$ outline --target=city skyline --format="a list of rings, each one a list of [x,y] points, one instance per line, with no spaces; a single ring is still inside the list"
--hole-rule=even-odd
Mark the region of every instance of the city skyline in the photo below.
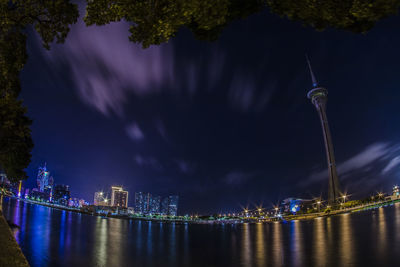
[[[217,212],[255,204],[267,205],[289,197],[309,198],[322,194],[327,195],[327,174],[321,125],[306,95],[309,88],[309,76],[303,52],[309,51],[319,79],[330,91],[327,114],[331,122],[338,169],[344,191],[355,192],[359,187],[364,195],[376,187],[387,192],[397,181],[400,141],[398,134],[400,127],[395,116],[400,98],[397,88],[398,39],[386,33],[400,20],[396,17],[383,21],[367,35],[361,36],[330,30],[321,33],[264,13],[250,17],[243,23],[235,23],[228,27],[217,42],[205,43],[194,40],[191,35],[183,31],[168,44],[144,50],[127,41],[127,24],[117,23],[97,28],[87,28],[80,22],[72,28],[66,44],[53,46],[49,52],[43,50],[33,35],[28,44],[30,58],[21,76],[23,90],[21,96],[28,108],[28,114],[34,121],[32,127],[35,146],[31,163],[27,171],[30,176],[23,187],[35,187],[38,166],[46,161],[58,183],[68,184],[74,193],[86,199],[92,199],[94,191],[121,183],[129,191],[152,192],[157,195],[179,194],[184,201],[181,206],[182,212]],[[276,25],[275,29],[265,29],[264,24]],[[244,38],[238,39],[238,32]]]
[[[400,75],[400,37],[397,33],[400,23],[400,1],[221,0],[140,1],[88,0],[19,1],[9,0],[0,4],[0,167],[0,267],[103,266],[238,266],[398,266],[397,249],[400,243]]]

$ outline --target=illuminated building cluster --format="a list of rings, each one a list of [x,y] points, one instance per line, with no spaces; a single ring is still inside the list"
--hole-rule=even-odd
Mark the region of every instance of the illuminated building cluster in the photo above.
[[[149,193],[137,192],[135,194],[135,213],[142,215],[153,215],[157,214],[161,215],[176,216],[178,209],[178,204],[179,196],[169,196],[162,199],[161,196],[153,196]]]

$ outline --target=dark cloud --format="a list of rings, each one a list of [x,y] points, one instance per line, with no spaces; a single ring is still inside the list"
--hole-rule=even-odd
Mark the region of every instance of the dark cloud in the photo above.
[[[62,61],[68,65],[72,73],[72,78],[79,95],[84,102],[106,115],[112,112],[122,116],[129,93],[133,93],[137,95],[145,95],[158,92],[174,82],[174,55],[171,44],[156,46],[143,50],[140,46],[128,41],[127,35],[129,24],[124,22],[114,23],[100,27],[87,27],[80,18],[77,24],[73,26],[65,44],[45,53],[51,63],[59,66]]]
[[[157,170],[163,170],[164,168],[160,162],[156,158],[152,157],[147,157],[137,154],[139,155],[135,155],[134,160],[138,166],[151,168]]]
[[[136,122],[133,122],[126,127],[126,131],[128,135],[132,140],[137,141],[143,140],[145,137],[143,132],[139,126]]]
[[[196,164],[193,163],[182,159],[175,159],[174,161],[177,166],[179,171],[184,174],[189,174],[194,172],[196,167]]]
[[[229,185],[232,186],[239,186],[248,182],[255,177],[255,173],[253,172],[246,172],[236,171],[232,171],[225,175],[224,182]]]

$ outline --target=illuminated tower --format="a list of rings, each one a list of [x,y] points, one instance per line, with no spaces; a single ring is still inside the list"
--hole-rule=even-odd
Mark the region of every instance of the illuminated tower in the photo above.
[[[333,204],[340,196],[341,192],[337,173],[333,147],[332,140],[327,118],[326,111],[327,96],[328,92],[325,88],[319,86],[315,77],[312,70],[311,65],[307,57],[307,60],[312,80],[313,87],[307,94],[307,96],[311,101],[316,108],[318,112],[321,122],[324,139],[327,158],[329,177],[328,199],[328,203]]]
[[[49,184],[49,173],[47,170],[46,162],[45,165],[43,167],[39,167],[38,172],[37,178],[37,182],[38,188],[40,192],[43,192],[46,186],[47,187]]]

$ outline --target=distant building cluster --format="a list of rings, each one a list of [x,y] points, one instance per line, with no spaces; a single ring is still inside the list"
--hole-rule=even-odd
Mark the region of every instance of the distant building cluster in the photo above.
[[[27,198],[33,200],[51,203],[68,207],[80,207],[90,204],[82,199],[75,198],[71,198],[70,190],[68,185],[58,184],[54,186],[54,178],[50,175],[50,171],[48,171],[46,163],[42,166],[39,166],[38,170],[37,179],[37,188],[33,188],[32,190],[26,189],[25,190],[24,198]],[[21,191],[23,191],[20,185],[18,195],[20,197],[22,196]]]
[[[17,196],[32,200],[69,207],[77,208],[88,207],[88,212],[92,212],[117,215],[131,215],[135,214],[141,216],[178,216],[178,208],[179,196],[173,195],[163,197],[149,193],[137,192],[134,195],[134,207],[128,207],[129,192],[124,190],[122,186],[111,186],[111,192],[98,191],[94,193],[94,199],[92,207],[86,200],[71,197],[69,185],[59,184],[55,184],[54,179],[47,167],[46,162],[43,166],[39,166],[36,181],[37,187],[30,190],[22,188],[22,182],[17,185],[11,184],[4,173],[0,173],[0,185],[5,185]]]
[[[111,186],[111,199],[108,199],[108,195],[104,192],[100,191],[94,193],[94,205],[102,208],[101,212],[107,213],[107,209],[110,213],[114,212],[115,208],[119,208],[119,213],[126,211],[126,213],[130,213],[140,215],[156,215],[177,216],[178,212],[178,203],[179,197],[175,195],[170,196],[163,198],[160,196],[156,196],[149,193],[135,192],[134,205],[133,209],[128,207],[128,198],[129,194],[128,191],[123,190],[123,187],[119,186]]]
[[[166,197],[162,199],[161,196],[153,196],[149,193],[137,192],[135,194],[135,213],[143,215],[152,215],[156,214],[173,216],[177,216],[178,207],[178,203],[179,197],[175,195]]]

